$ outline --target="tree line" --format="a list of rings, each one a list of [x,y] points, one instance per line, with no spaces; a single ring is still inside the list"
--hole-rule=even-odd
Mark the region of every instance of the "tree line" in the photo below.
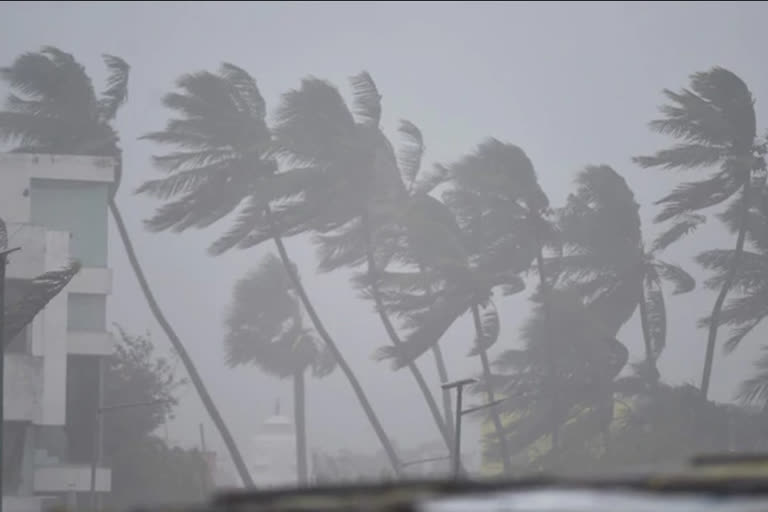
[[[321,377],[337,369],[347,378],[396,475],[403,475],[401,461],[344,352],[343,346],[328,332],[283,242],[287,237],[310,236],[317,250],[319,272],[354,270],[351,285],[373,306],[388,337],[388,345],[372,348],[376,358],[410,374],[449,453],[453,434],[450,396],[436,396],[417,364],[434,364],[442,383],[449,380],[440,340],[460,316],[470,315],[476,332],[468,356],[477,357],[480,381],[475,388],[489,403],[503,396],[503,402],[487,411],[486,452],[506,475],[514,474],[524,453],[523,467],[555,468],[570,460],[631,461],[633,456],[620,454],[648,432],[663,432],[664,411],[695,403],[696,422],[722,410],[707,401],[716,347],[732,352],[768,313],[768,202],[766,198],[766,140],[758,134],[753,96],[739,76],[718,66],[692,75],[687,88],[663,91],[665,102],[649,128],[667,137],[669,146],[632,159],[639,167],[688,172],[691,179],[658,198],[655,222],[665,226],[658,238],[646,239],[634,195],[621,174],[607,164],[582,168],[564,205],[553,206],[538,181],[539,171],[521,147],[489,137],[452,163],[425,165],[425,136],[412,121],[400,121],[397,148],[381,128],[382,96],[367,71],[351,77],[352,96],[346,99],[333,83],[309,76],[281,96],[272,117],[251,73],[226,62],[219,69],[182,75],[161,102],[170,112],[165,127],[142,137],[162,148],[152,159],[161,176],[143,183],[136,192],[156,199],[160,204],[144,224],[150,232],[180,232],[231,222],[225,234],[213,240],[208,251],[213,255],[271,244],[275,251],[236,284],[227,318],[224,345],[229,365],[254,364],[279,378],[293,378],[300,482],[306,482],[305,376]],[[119,136],[112,123],[127,98],[129,65],[115,56],[104,57],[110,73],[104,91],[97,95],[89,75],[71,54],[49,47],[21,55],[0,74],[11,90],[0,118],[0,136],[18,152],[111,156],[117,160],[118,177],[108,204],[130,262],[153,314],[171,342],[226,445],[245,485],[254,485],[241,454],[192,360],[152,294],[115,199],[122,170]],[[707,250],[694,259],[711,274],[703,286],[717,291],[715,303],[698,324],[708,330],[700,387],[692,389],[665,385],[656,364],[667,343],[666,301],[673,295],[692,293],[697,285],[687,270],[665,259],[664,251],[713,217],[733,234],[732,246]],[[531,313],[520,333],[522,348],[507,349],[491,362],[487,351],[500,339],[499,298],[531,289]],[[739,399],[764,404],[768,395],[768,359],[759,360],[754,375],[742,383]],[[628,350],[617,337],[620,329],[636,315],[644,344],[643,359],[630,363]]]

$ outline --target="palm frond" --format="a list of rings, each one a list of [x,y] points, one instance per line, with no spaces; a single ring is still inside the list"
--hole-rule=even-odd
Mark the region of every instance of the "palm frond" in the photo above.
[[[759,402],[765,405],[768,401],[768,354],[763,354],[755,364],[756,372],[753,376],[744,381],[741,385],[736,397],[740,401],[747,404]],[[766,347],[762,347],[762,351],[766,351]]]
[[[358,219],[354,219],[344,226],[332,232],[320,234],[313,238],[317,244],[318,266],[319,271],[325,273],[333,271],[343,267],[354,268],[364,263],[366,256],[367,237],[365,225]]]
[[[665,280],[671,282],[674,286],[673,294],[680,294],[687,293],[693,290],[696,284],[694,278],[679,266],[659,261],[657,261],[655,266],[660,276]]]
[[[61,269],[47,272],[31,280],[9,280],[6,284],[6,293],[4,333],[4,340],[9,343],[26,327],[43,308],[64,289],[81,269],[81,263],[74,261]]]
[[[684,213],[677,217],[674,224],[655,239],[652,246],[652,252],[662,251],[685,236],[692,233],[702,224],[706,221],[706,217],[700,214]]]
[[[425,149],[422,134],[418,127],[409,121],[405,120],[401,120],[398,130],[403,140],[398,156],[398,164],[408,189],[412,189],[416,178],[419,173],[421,162]]]
[[[243,69],[231,63],[222,63],[219,74],[231,83],[239,93],[235,98],[242,107],[246,107],[248,113],[252,118],[259,119],[264,119],[266,116],[266,104],[262,96],[254,78]]]
[[[739,289],[749,293],[766,286],[766,273],[768,269],[768,257],[749,251],[743,251],[731,285],[732,288]],[[722,287],[731,267],[735,254],[734,250],[710,250],[697,255],[696,261],[706,269],[714,271],[714,275],[705,281],[705,286],[710,289],[718,289]]]
[[[664,206],[661,212],[655,217],[654,222],[662,222],[684,214],[708,208],[721,203],[734,195],[743,184],[730,173],[722,171],[711,178],[703,181],[684,183],[678,186],[668,195],[659,200],[655,204]]]
[[[734,351],[748,334],[752,332],[756,326],[761,323],[765,316],[759,316],[747,324],[736,327],[731,330],[728,337],[723,345],[723,351],[726,353],[730,353]]]
[[[349,141],[354,139],[356,127],[354,119],[338,90],[327,82],[311,77],[303,80],[299,89],[290,91],[284,94],[276,113],[276,122],[273,129],[277,154],[286,158],[288,165],[316,164],[323,165],[343,160],[350,150],[348,146]]]
[[[476,333],[476,336],[474,344],[468,355],[470,357],[476,356],[493,346],[498,340],[500,329],[500,318],[496,308],[492,301],[488,301],[485,307],[483,307],[480,315],[481,317],[480,332]]]
[[[653,167],[660,167],[666,169],[676,169],[687,170],[704,166],[710,166],[715,164],[722,160],[727,153],[723,148],[710,146],[699,144],[682,144],[676,145],[669,149],[660,150],[653,156],[648,156],[634,157],[633,161],[642,167],[646,168]]]
[[[380,121],[382,109],[381,104],[382,97],[379,93],[377,88],[371,76],[366,70],[350,78],[353,91],[355,108],[355,115],[365,124],[371,126],[378,126]]]
[[[474,297],[470,294],[454,291],[441,294],[433,306],[422,318],[422,323],[407,336],[401,345],[379,349],[373,357],[377,360],[392,359],[393,369],[399,369],[418,358],[438,342],[453,323],[471,307]]]
[[[99,101],[100,107],[101,119],[105,121],[110,121],[114,119],[119,108],[127,101],[128,95],[128,83],[130,67],[124,60],[118,57],[110,55],[104,55],[103,58],[109,72],[107,83],[107,89],[102,93],[102,97]]]

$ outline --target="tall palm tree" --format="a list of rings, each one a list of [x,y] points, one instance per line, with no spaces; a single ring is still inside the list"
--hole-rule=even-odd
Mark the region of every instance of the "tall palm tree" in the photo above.
[[[294,165],[288,158],[282,170],[275,156],[273,134],[266,122],[266,106],[255,81],[247,72],[231,64],[223,64],[218,73],[200,72],[183,76],[177,82],[180,91],[167,94],[164,98],[165,106],[175,111],[178,117],[168,121],[165,130],[148,134],[144,138],[179,149],[154,158],[155,164],[168,175],[145,183],[137,191],[166,201],[146,223],[149,230],[181,232],[190,228],[206,228],[232,212],[240,212],[232,228],[212,244],[210,251],[215,256],[233,248],[247,249],[271,240],[275,245],[296,292],[317,333],[333,353],[335,359],[347,378],[396,471],[400,471],[398,458],[391,443],[356,376],[320,319],[285,248],[283,237],[299,234],[316,228],[324,219],[321,212],[329,206],[329,193],[337,184],[325,169],[313,162],[308,165]]]
[[[643,243],[639,207],[625,179],[609,166],[587,166],[576,177],[577,191],[569,196],[565,207],[559,211],[558,220],[562,251],[557,263],[560,267],[562,284],[572,287],[601,315],[614,335],[638,309],[645,347],[645,361],[642,366],[646,376],[652,381],[658,380],[656,361],[666,345],[667,318],[662,285],[666,281],[673,286],[673,294],[689,293],[695,286],[695,280],[679,266],[660,260],[656,254],[664,248],[662,240],[657,240],[649,251]]]
[[[324,187],[315,187],[306,197],[317,195],[313,201],[325,208],[315,211],[315,228],[319,244],[320,270],[327,272],[343,267],[355,268],[365,265],[367,279],[366,288],[392,345],[401,345],[402,341],[385,308],[379,287],[379,276],[403,248],[396,241],[397,221],[409,204],[409,195],[402,178],[402,173],[418,172],[418,167],[401,170],[394,150],[379,126],[381,112],[380,95],[373,80],[366,71],[352,77],[353,105],[352,110],[330,84],[314,79],[304,80],[300,89],[286,94],[280,107],[275,131],[277,151],[288,160],[322,168]],[[450,451],[452,445],[450,433],[429,387],[415,362],[407,362],[407,367],[415,379],[435,423]],[[420,159],[421,154],[410,154],[410,160]],[[418,162],[410,161],[408,165],[415,166]]]
[[[755,191],[749,211],[745,236],[750,247],[741,254],[739,267],[732,277],[732,290],[736,295],[725,304],[720,316],[720,324],[728,326],[730,335],[723,345],[724,350],[728,353],[736,349],[741,343],[768,315],[768,192],[763,188]],[[708,250],[697,256],[697,262],[715,274],[705,283],[707,287],[714,289],[720,288],[729,275],[731,263],[736,256],[736,250]],[[767,358],[763,355],[755,364],[757,371],[755,375],[744,381],[736,397],[746,403],[760,402],[765,403],[768,395],[768,381],[766,377]],[[733,232],[739,228],[741,218],[736,215],[726,215],[722,218]],[[706,325],[710,319],[705,317],[701,324]]]
[[[543,245],[542,241],[551,239],[551,234],[540,221],[548,205],[547,198],[538,185],[533,167],[524,152],[515,146],[490,139],[480,145],[475,152],[446,167],[438,166],[439,172],[451,186],[443,195],[446,205],[436,202],[426,204],[413,240],[441,238],[429,244],[422,242],[423,259],[442,280],[434,301],[426,311],[413,311],[409,324],[414,326],[402,348],[397,351],[381,351],[380,357],[394,357],[396,366],[414,359],[436,343],[453,323],[467,311],[472,314],[476,332],[475,348],[470,354],[480,356],[485,382],[484,389],[490,403],[496,400],[487,349],[498,339],[499,317],[490,299],[494,288],[499,287],[506,293],[516,293],[524,287],[518,274],[528,270]],[[491,407],[493,422],[498,436],[506,474],[511,472],[509,457],[505,456],[505,443],[501,419]],[[422,219],[434,219],[430,224]]]
[[[656,203],[664,206],[654,221],[659,222],[672,221],[672,225],[662,236],[668,245],[693,230],[704,221],[704,217],[696,212],[728,202],[726,211],[739,217],[734,256],[730,261],[728,274],[722,282],[709,319],[707,346],[700,390],[707,397],[710,384],[714,354],[723,305],[741,262],[746,234],[746,220],[753,191],[753,177],[765,181],[765,142],[757,137],[756,117],[753,98],[746,84],[732,72],[719,67],[691,75],[690,88],[679,92],[663,91],[671,103],[660,108],[663,117],[650,123],[654,131],[671,136],[679,141],[677,145],[658,151],[655,155],[633,159],[641,166],[683,170],[717,168],[708,178],[681,184]]]
[[[300,302],[295,296],[292,283],[281,261],[272,254],[264,259],[256,270],[248,274],[235,285],[231,307],[226,320],[227,332],[225,343],[228,365],[233,366],[253,363],[266,373],[282,378],[292,377],[294,392],[294,415],[296,427],[296,450],[299,486],[308,484],[305,390],[305,374],[310,368],[316,377],[325,376],[333,370],[335,362],[331,353],[312,329],[307,328],[304,323]]]
[[[9,84],[12,90],[6,100],[6,110],[0,113],[0,139],[14,143],[16,152],[107,156],[116,159],[115,180],[109,199],[109,208],[133,270],[152,313],[179,355],[202,402],[222,437],[243,482],[248,486],[253,486],[245,464],[232,436],[183,344],[163,313],[152,292],[138,259],[115,198],[122,177],[122,155],[117,134],[112,125],[118,110],[127,101],[129,65],[120,58],[108,55],[103,56],[109,72],[106,90],[98,97],[90,78],[73,56],[53,47],[45,47],[40,52],[21,54],[10,67],[0,69],[0,78]]]

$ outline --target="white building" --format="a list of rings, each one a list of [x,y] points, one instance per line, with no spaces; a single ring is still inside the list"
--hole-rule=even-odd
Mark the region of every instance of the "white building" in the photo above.
[[[28,279],[65,266],[71,258],[81,261],[82,270],[70,283],[7,348],[5,357],[3,466],[4,470],[3,504],[6,512],[39,510],[44,499],[65,500],[84,506],[90,487],[90,467],[95,429],[98,386],[98,360],[112,352],[115,342],[106,329],[106,298],[111,293],[112,274],[107,264],[108,197],[115,174],[114,160],[81,156],[0,154],[0,215],[7,223],[10,247],[21,247],[20,251],[11,256],[7,270],[8,280]],[[97,492],[110,491],[111,474],[108,468],[98,468],[96,480]]]
[[[298,475],[296,461],[296,440],[294,423],[290,418],[281,414],[278,401],[273,415],[267,418],[260,429],[251,440],[248,461],[249,470],[256,485],[264,487],[294,486],[298,484]]]

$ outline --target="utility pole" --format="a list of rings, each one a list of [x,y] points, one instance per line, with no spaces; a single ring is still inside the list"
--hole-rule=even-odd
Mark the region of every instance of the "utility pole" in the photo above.
[[[6,244],[4,242],[0,253],[0,512],[3,512],[2,498],[4,494],[3,481],[2,461],[4,456],[2,446],[2,441],[4,434],[4,366],[5,346],[6,342],[5,337],[5,302],[6,280],[6,267],[9,254],[20,249],[5,249]],[[0,224],[5,232],[5,225],[0,219]]]
[[[448,390],[453,388],[457,389],[456,409],[454,447],[453,456],[454,454],[453,467],[454,478],[458,479],[462,471],[461,464],[461,432],[462,406],[462,402],[463,388],[467,385],[477,383],[476,379],[468,378],[460,380],[446,383],[442,385],[442,389]]]

